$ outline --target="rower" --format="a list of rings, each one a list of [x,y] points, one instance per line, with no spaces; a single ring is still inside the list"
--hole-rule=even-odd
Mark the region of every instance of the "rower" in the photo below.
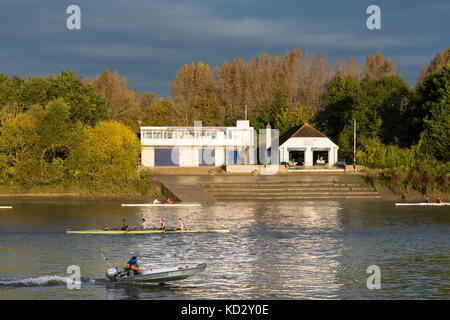
[[[159,226],[161,227],[157,229],[159,230],[165,230],[166,225],[165,224],[165,223],[161,217],[159,220],[159,221],[161,225]]]
[[[144,217],[141,221],[141,225],[139,229],[140,230],[145,230],[146,228],[146,223]]]
[[[131,271],[133,271],[133,275],[138,275],[140,274],[138,262],[137,264],[137,257],[135,256],[133,256],[127,263],[125,267],[125,271],[127,272],[127,276],[129,276],[131,275]]]
[[[179,225],[177,226],[175,230],[183,230],[185,225],[181,218],[178,218]]]
[[[128,229],[128,225],[126,220],[124,217],[122,220],[122,225],[120,229],[121,230],[126,230]]]
[[[167,198],[166,204],[173,204],[172,200],[169,198]]]
[[[440,204],[441,202],[441,200],[439,196],[437,196],[437,203]]]
[[[156,197],[153,202],[153,204],[160,204],[160,202]]]
[[[427,196],[425,199],[425,203],[429,203],[429,200]]]

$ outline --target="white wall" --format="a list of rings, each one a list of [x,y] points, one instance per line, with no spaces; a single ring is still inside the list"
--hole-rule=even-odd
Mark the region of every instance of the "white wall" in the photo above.
[[[180,147],[179,150],[179,166],[184,167],[182,166],[190,167],[194,166],[198,166],[198,149],[193,147]]]
[[[141,164],[144,166],[149,167],[153,167],[154,165],[154,148],[152,147],[143,147],[142,149],[141,160]]]
[[[225,148],[223,147],[216,147],[215,150],[215,166],[218,167],[219,167],[225,164]]]

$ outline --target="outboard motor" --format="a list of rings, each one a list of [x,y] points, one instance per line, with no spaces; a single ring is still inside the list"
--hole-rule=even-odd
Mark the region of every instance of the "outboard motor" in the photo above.
[[[106,277],[112,281],[116,281],[116,279],[118,275],[117,269],[115,268],[109,267],[111,268],[107,268],[106,273]]]

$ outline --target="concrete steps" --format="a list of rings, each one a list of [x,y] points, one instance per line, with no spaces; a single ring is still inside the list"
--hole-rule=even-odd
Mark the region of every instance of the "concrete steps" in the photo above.
[[[299,196],[291,197],[276,197],[266,196],[262,197],[248,196],[250,197],[244,196],[233,196],[235,197],[229,196],[220,197],[216,200],[227,201],[238,201],[249,200],[247,201],[256,200],[278,200],[276,201],[283,200],[329,200],[352,199],[381,199],[380,195],[376,196],[362,196],[346,195],[341,196],[307,196],[303,197]]]
[[[200,185],[217,200],[225,201],[242,200],[297,200],[320,199],[327,199],[331,200],[338,199],[381,199],[379,193],[361,180],[334,181],[260,181],[256,181],[229,183],[201,183]]]

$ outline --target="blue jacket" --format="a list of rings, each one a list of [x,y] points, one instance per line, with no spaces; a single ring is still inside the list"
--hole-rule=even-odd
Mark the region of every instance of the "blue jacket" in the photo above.
[[[126,265],[126,268],[129,269],[133,270],[135,275],[138,274],[139,269],[139,265],[138,265],[137,261],[131,258]]]

